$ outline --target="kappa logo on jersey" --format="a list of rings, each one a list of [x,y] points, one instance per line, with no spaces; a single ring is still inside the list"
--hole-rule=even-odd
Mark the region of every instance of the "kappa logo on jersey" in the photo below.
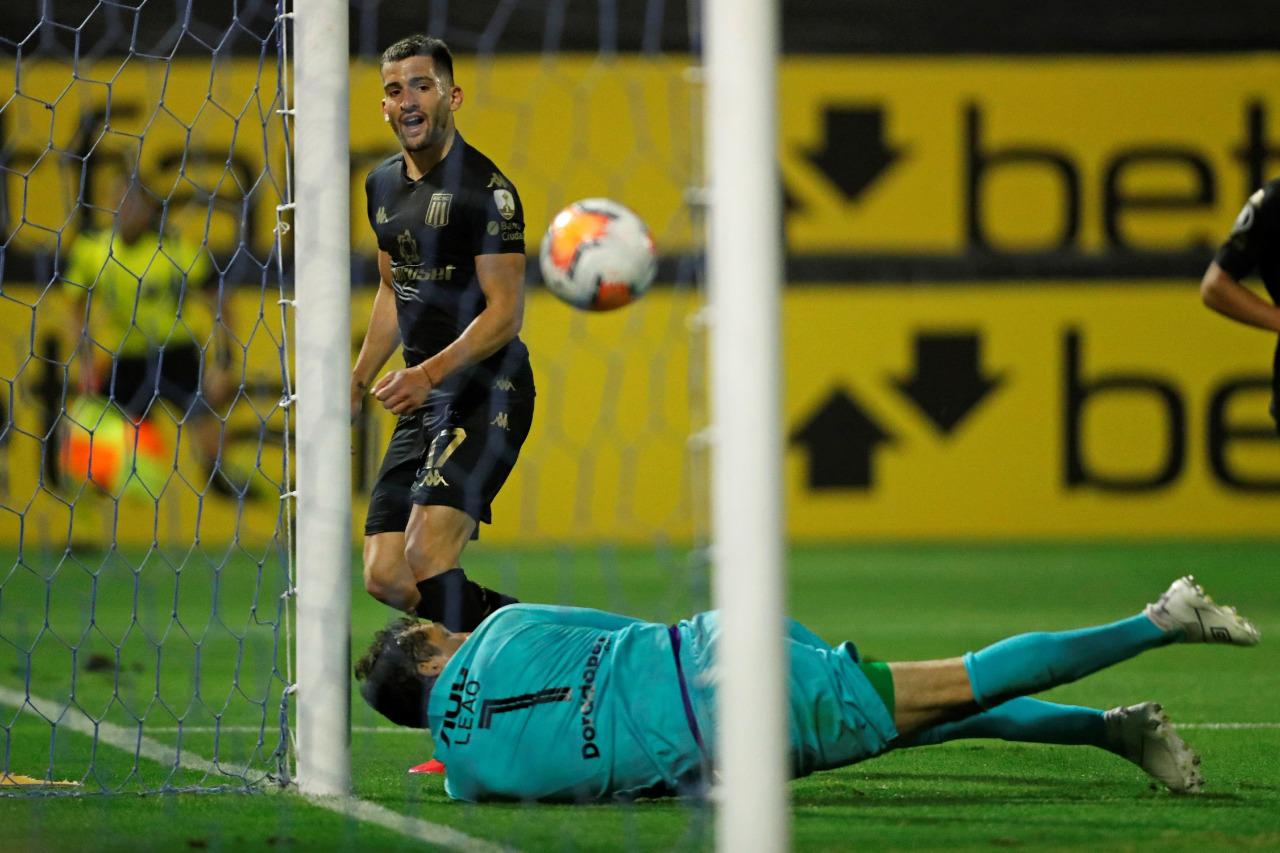
[[[498,211],[504,219],[511,220],[515,214],[515,205],[514,198],[508,189],[499,189],[494,191],[493,195]]]
[[[495,172],[491,174],[491,177],[486,188],[498,187],[504,189],[510,189],[511,187],[510,183],[501,175]]]
[[[438,228],[447,227],[453,194],[446,192],[435,192],[429,202],[424,220],[427,225]]]
[[[384,206],[380,206],[377,210],[375,216],[375,222],[378,224],[386,224],[389,220]]]
[[[507,391],[514,391],[516,386],[508,377],[504,376],[500,376],[492,383],[492,388],[496,390]]]
[[[402,233],[397,236],[397,245],[402,263],[412,264],[420,263],[420,256],[417,242],[409,230],[405,229]]]
[[[508,412],[498,412],[490,424],[505,431],[509,431],[509,427]]]
[[[1235,221],[1232,230],[1232,234],[1240,234],[1249,230],[1252,226],[1255,216],[1255,202],[1251,199],[1243,207]]]

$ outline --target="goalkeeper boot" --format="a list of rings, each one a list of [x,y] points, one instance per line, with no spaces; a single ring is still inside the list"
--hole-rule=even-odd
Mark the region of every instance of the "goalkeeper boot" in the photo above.
[[[1185,576],[1175,581],[1156,603],[1147,605],[1144,612],[1156,625],[1167,632],[1181,632],[1183,642],[1224,643],[1243,646],[1257,645],[1261,633],[1251,621],[1239,615],[1234,607],[1225,607],[1214,602],[1195,581],[1192,576]]]
[[[444,774],[446,771],[445,765],[441,762],[433,758],[423,763],[411,767],[408,771],[409,774]]]
[[[1104,719],[1112,751],[1136,764],[1151,776],[1176,793],[1197,793],[1203,788],[1204,780],[1199,768],[1201,759],[1175,732],[1169,719],[1157,702],[1148,702],[1127,707],[1119,707],[1105,712]]]

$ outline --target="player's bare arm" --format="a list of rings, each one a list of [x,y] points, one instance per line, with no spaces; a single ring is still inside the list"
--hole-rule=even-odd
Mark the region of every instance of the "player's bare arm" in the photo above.
[[[525,256],[515,253],[500,253],[476,256],[476,275],[486,301],[485,307],[452,343],[434,356],[412,367],[391,371],[378,381],[372,392],[387,409],[398,415],[412,411],[422,405],[431,389],[452,373],[478,363],[499,350],[517,336],[523,324]]]
[[[367,331],[353,371],[351,383],[351,401],[353,418],[360,409],[363,398],[377,374],[400,344],[394,292],[391,287],[390,255],[386,252],[378,251],[380,284],[375,297]]]
[[[1280,332],[1280,308],[1267,302],[1238,281],[1215,261],[1211,263],[1205,273],[1200,286],[1201,297],[1205,305],[1216,312],[1238,322],[1272,332]]]

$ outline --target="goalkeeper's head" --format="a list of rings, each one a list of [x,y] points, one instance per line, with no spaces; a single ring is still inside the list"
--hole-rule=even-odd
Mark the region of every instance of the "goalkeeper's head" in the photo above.
[[[455,652],[470,635],[466,633],[453,633],[439,623],[423,621],[412,617],[403,617],[392,622],[376,634],[368,650],[355,666],[355,676],[361,683],[360,692],[370,706],[396,724],[416,728],[428,728],[427,712],[429,695],[438,677]]]

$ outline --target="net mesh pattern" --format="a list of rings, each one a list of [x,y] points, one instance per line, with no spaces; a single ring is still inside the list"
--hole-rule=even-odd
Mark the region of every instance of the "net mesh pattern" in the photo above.
[[[0,744],[0,793],[195,790],[250,786],[287,776],[288,617],[291,583],[287,290],[280,213],[289,196],[281,24],[272,4],[100,3],[14,4],[0,36],[0,91],[10,93],[0,108],[0,325],[6,329],[0,360]]]

